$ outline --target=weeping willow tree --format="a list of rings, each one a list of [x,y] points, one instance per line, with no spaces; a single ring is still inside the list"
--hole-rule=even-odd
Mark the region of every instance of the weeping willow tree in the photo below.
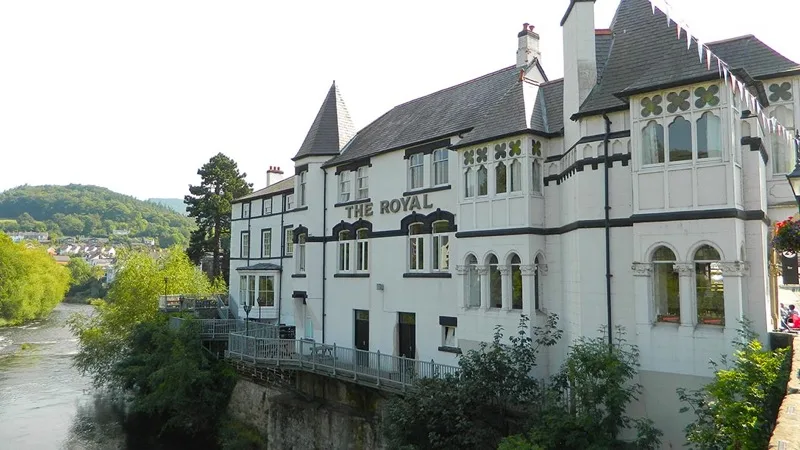
[[[45,249],[37,244],[27,243],[13,243],[8,236],[0,232],[0,326],[15,325],[31,320],[43,317],[50,313],[64,297],[69,288],[71,278],[68,270],[55,262]]]

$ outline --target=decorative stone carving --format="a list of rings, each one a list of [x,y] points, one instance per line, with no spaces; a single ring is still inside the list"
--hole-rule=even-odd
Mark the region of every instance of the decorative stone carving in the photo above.
[[[782,276],[782,266],[779,264],[770,264],[768,268],[769,272],[769,275],[774,276],[772,277]]]
[[[635,276],[650,276],[652,273],[652,263],[648,263],[634,262],[631,267]]]
[[[531,276],[535,274],[536,270],[536,265],[534,264],[530,264],[532,265],[521,265],[520,268],[522,276]]]
[[[506,265],[498,265],[497,268],[500,274],[504,276],[509,274],[511,270],[511,267]]]
[[[745,276],[749,274],[749,263],[742,261],[728,261],[719,263],[723,276],[731,276],[738,277]]]
[[[548,271],[548,265],[543,263],[539,264],[535,264],[535,266],[538,268],[540,275],[547,275]]]
[[[674,271],[678,273],[681,276],[694,276],[695,271],[695,267],[694,263],[675,263],[673,265]]]
[[[486,275],[489,273],[489,269],[488,266],[478,266],[477,269],[479,275],[484,276],[482,275]]]
[[[469,266],[463,265],[457,265],[456,268],[457,274],[460,275],[466,275],[469,271]]]

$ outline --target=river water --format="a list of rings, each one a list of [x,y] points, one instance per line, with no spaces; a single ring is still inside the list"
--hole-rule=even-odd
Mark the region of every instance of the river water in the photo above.
[[[48,318],[18,327],[0,328],[0,450],[109,450],[125,448],[124,434],[110,407],[94,393],[89,380],[72,367],[72,357],[77,351],[77,341],[66,325],[67,318],[74,313],[92,314],[92,306],[86,305],[60,303]]]

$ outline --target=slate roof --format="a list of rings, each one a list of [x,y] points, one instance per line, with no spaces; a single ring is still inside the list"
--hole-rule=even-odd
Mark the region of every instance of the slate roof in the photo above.
[[[259,263],[253,265],[244,267],[240,267],[235,270],[240,271],[257,271],[261,270],[261,271],[265,270],[280,271],[281,267],[278,265],[271,263]]]
[[[271,194],[275,194],[280,192],[292,190],[294,187],[294,174],[282,180],[272,184],[266,187],[236,199],[232,202],[237,202],[267,196]]]
[[[716,63],[708,70],[705,63],[700,63],[696,41],[687,49],[686,33],[682,31],[682,38],[678,41],[674,22],[668,27],[666,15],[657,8],[654,15],[648,0],[621,0],[612,24],[613,41],[609,43],[609,56],[596,85],[582,105],[576,116],[596,114],[604,111],[627,107],[627,102],[619,97],[670,86],[718,78]],[[800,69],[800,65],[782,56],[751,35],[709,44],[709,48],[733,68],[742,68],[755,78],[765,77]]]
[[[301,146],[293,160],[309,156],[327,156],[338,155],[340,151],[355,133],[355,128],[336,84],[333,82],[319,111]]]

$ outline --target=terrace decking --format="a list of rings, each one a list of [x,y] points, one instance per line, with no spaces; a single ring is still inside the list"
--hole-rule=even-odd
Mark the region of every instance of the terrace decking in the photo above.
[[[324,344],[302,339],[280,339],[279,327],[252,322],[248,324],[237,319],[217,319],[213,320],[192,320],[200,326],[201,339],[212,341],[227,341],[228,346],[224,356],[228,359],[235,360],[260,368],[280,368],[290,370],[300,370],[380,389],[387,391],[401,393],[412,387],[415,380],[421,378],[438,378],[458,375],[458,367],[411,359],[339,346],[335,344]],[[180,327],[185,319],[172,317],[169,322],[171,327]]]

